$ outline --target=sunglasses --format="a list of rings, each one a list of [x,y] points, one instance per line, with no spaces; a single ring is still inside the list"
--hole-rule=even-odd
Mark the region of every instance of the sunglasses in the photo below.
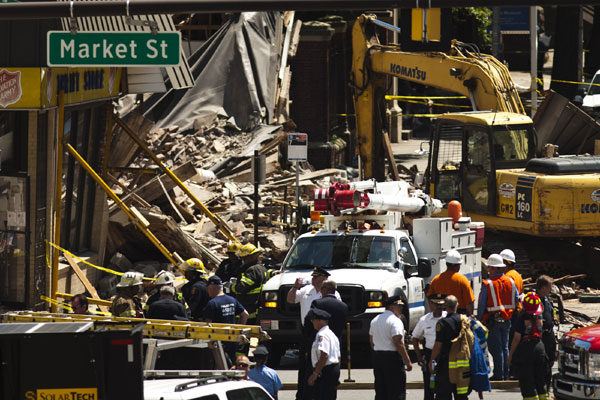
[[[237,363],[236,366],[245,368],[249,366],[249,364],[245,363]]]

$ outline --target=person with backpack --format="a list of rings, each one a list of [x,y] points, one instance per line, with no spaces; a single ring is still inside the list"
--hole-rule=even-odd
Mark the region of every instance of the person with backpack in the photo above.
[[[457,359],[461,355],[457,353],[453,354],[451,360],[451,352],[453,344],[461,335],[466,336],[468,332],[464,332],[463,317],[470,321],[468,317],[457,313],[458,299],[453,295],[448,295],[445,299],[446,316],[438,321],[436,327],[436,337],[431,356],[428,365],[431,374],[435,376],[435,398],[438,400],[450,400],[454,394],[454,400],[466,400],[468,397],[468,388],[469,382],[465,383],[462,379],[459,384],[451,382],[451,369],[453,377],[464,372],[462,366],[468,363],[469,358],[464,355],[462,360],[459,364]],[[471,348],[472,346],[472,332],[471,334]],[[470,333],[470,322],[468,322],[469,330]]]

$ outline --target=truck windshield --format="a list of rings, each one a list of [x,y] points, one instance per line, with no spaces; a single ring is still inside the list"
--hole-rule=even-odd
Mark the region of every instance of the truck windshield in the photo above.
[[[296,242],[283,267],[287,269],[309,269],[315,266],[321,266],[327,268],[391,268],[398,258],[394,237],[381,237],[361,235],[345,235],[343,236],[331,236],[309,237],[300,239]]]

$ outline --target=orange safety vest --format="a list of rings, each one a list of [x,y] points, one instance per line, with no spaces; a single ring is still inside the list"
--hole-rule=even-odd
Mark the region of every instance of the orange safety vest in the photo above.
[[[504,275],[502,275],[497,278],[484,280],[483,283],[487,291],[487,297],[486,310],[482,318],[483,322],[486,322],[493,313],[500,313],[503,319],[507,320],[511,319],[514,310],[516,306],[515,301],[514,291],[516,288],[514,281],[510,278]]]

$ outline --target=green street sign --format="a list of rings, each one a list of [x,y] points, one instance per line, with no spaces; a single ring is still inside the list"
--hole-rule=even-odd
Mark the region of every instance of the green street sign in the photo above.
[[[52,67],[77,66],[113,66],[117,67],[166,66],[178,65],[180,61],[180,46],[181,40],[179,32],[159,32],[155,34],[148,32],[78,32],[74,34],[66,31],[48,31],[47,36],[47,64]]]

